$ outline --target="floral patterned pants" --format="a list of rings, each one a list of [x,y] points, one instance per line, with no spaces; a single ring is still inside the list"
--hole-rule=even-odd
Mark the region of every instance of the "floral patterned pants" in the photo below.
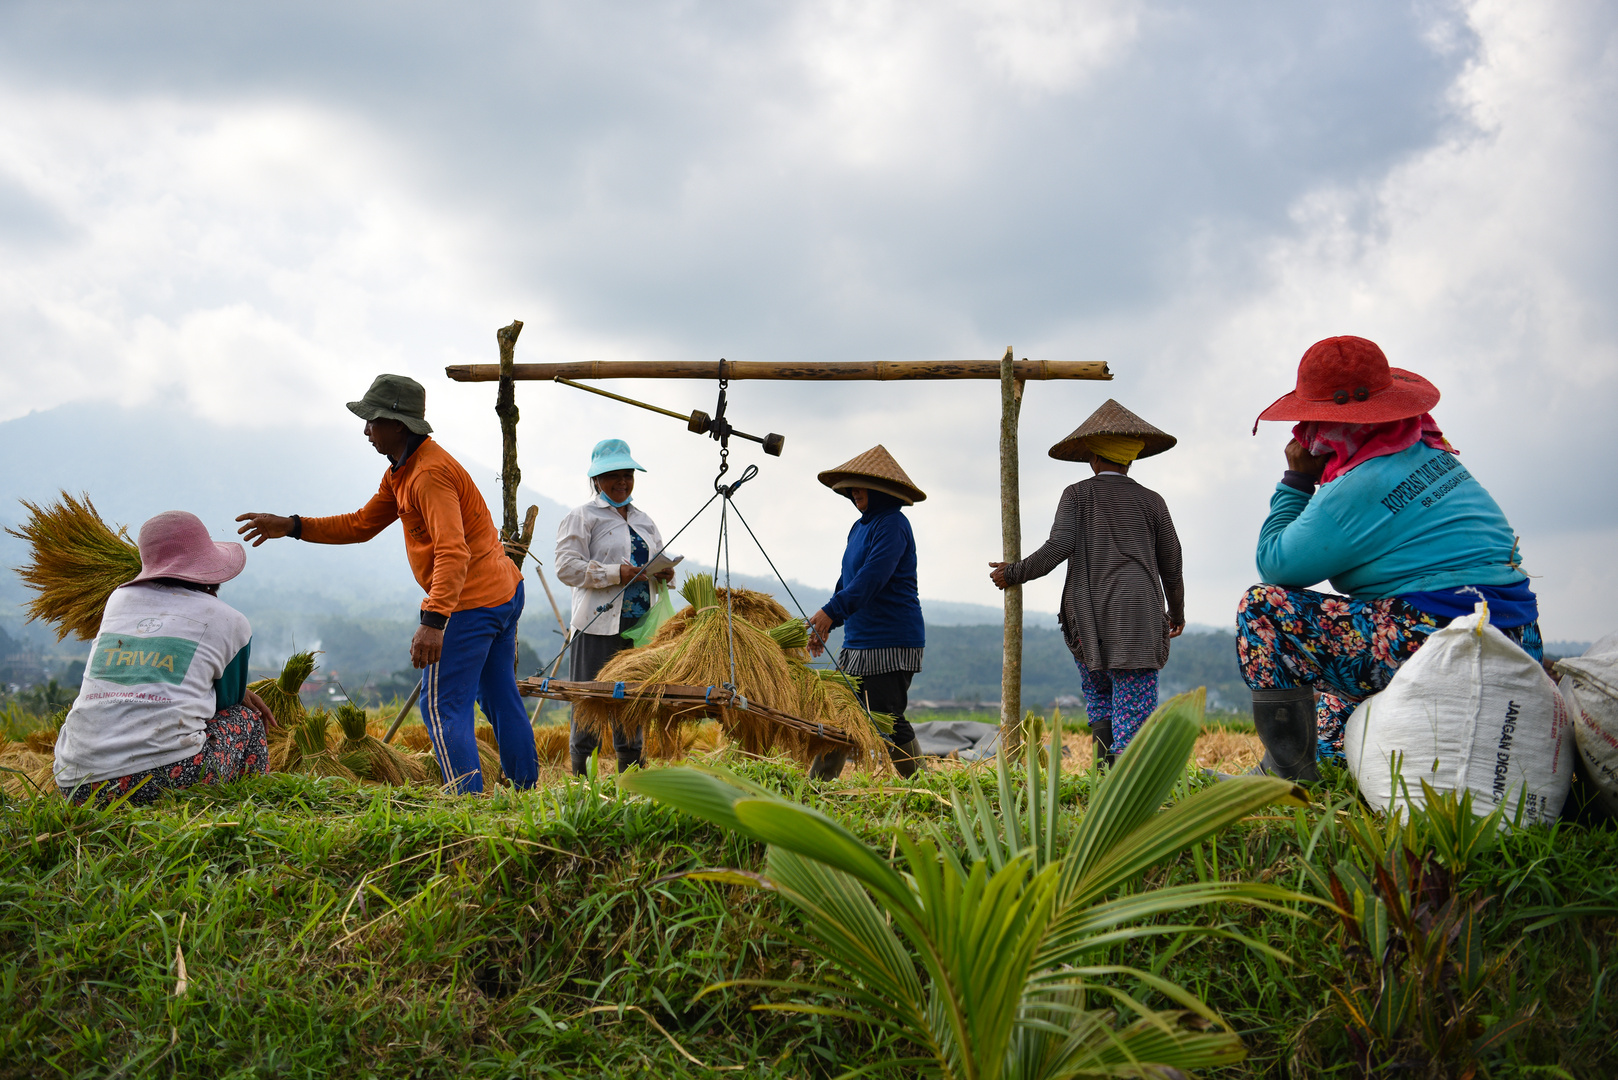
[[[1119,669],[1091,671],[1076,657],[1086,708],[1086,716],[1093,735],[1106,741],[1105,731],[1111,730],[1110,745],[1114,754],[1122,752],[1157,706],[1159,671],[1151,669],[1129,670]]]
[[[1261,584],[1249,588],[1239,603],[1236,620],[1237,655],[1243,678],[1251,689],[1283,689],[1310,685],[1320,691],[1317,703],[1318,757],[1341,763],[1344,724],[1356,704],[1386,687],[1395,673],[1447,619],[1423,612],[1396,597],[1364,601],[1322,592]],[[1537,660],[1543,659],[1543,646],[1537,622],[1501,631]]]
[[[256,712],[244,704],[221,710],[206,722],[206,742],[197,754],[179,761],[116,778],[78,785],[76,789],[61,788],[63,794],[77,806],[94,797],[98,806],[106,807],[140,785],[126,803],[136,805],[151,803],[167,792],[196,785],[223,783],[266,772],[268,761],[265,725]]]

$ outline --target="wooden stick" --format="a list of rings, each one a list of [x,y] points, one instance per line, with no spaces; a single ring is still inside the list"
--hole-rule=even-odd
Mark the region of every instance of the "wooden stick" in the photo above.
[[[576,681],[531,678],[518,681],[519,692],[524,696],[570,701],[594,700],[603,701],[643,699],[668,707],[683,707],[687,713],[698,713],[713,709],[728,709],[755,714],[783,726],[814,734],[829,741],[853,746],[854,742],[841,728],[809,721],[751,700],[724,688],[681,684],[625,683],[622,698],[617,697],[617,683],[602,681]]]
[[[503,523],[502,538],[508,541],[515,540],[518,535],[516,495],[521,473],[517,458],[516,431],[519,415],[514,396],[514,347],[524,324],[519,320],[514,320],[511,324],[496,331],[501,359],[494,373],[499,382],[495,411],[500,420],[503,449],[501,478],[502,482]]]
[[[999,445],[1003,560],[1010,563],[1020,560],[1020,500],[1018,438],[1018,421],[1025,382],[1017,376],[1012,347],[1008,347],[1001,362],[1002,413]],[[1009,585],[1003,592],[1004,604],[1001,727],[1001,748],[1009,752],[1020,749],[1022,741],[1021,679],[1023,643],[1023,598],[1021,585]]]
[[[382,740],[385,744],[391,742],[402,723],[417,703],[421,690],[421,684],[418,680],[401,711],[396,716]]]
[[[745,361],[724,363],[724,374],[730,380],[839,381],[875,381],[999,379],[1002,365],[993,361],[941,361],[808,362],[792,363]],[[719,361],[585,361],[558,363],[512,364],[510,378],[519,381],[550,381],[559,376],[571,379],[655,378],[712,380],[719,378]],[[1105,361],[1030,361],[1015,361],[1015,376],[1018,381],[1069,379],[1109,381],[1112,377]],[[451,380],[465,382],[497,381],[503,378],[503,364],[448,365],[445,373]]]

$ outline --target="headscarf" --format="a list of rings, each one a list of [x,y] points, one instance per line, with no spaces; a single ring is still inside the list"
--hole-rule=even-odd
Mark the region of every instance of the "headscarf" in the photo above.
[[[1130,465],[1146,446],[1145,441],[1140,438],[1118,435],[1098,434],[1086,436],[1084,440],[1086,447],[1093,453],[1113,463],[1123,466]]]
[[[1368,424],[1331,423],[1322,421],[1302,421],[1292,428],[1293,437],[1314,456],[1329,455],[1319,482],[1327,483],[1368,460],[1401,452],[1420,442],[1432,448],[1458,453],[1448,442],[1430,415],[1424,414],[1396,421]]]

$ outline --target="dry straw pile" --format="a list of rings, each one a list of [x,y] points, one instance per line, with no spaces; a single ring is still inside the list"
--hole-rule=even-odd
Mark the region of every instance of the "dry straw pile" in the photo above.
[[[72,633],[85,642],[96,637],[107,601],[115,589],[138,576],[141,566],[139,551],[123,526],[115,533],[100,517],[86,493],[77,500],[63,490],[61,503],[44,507],[22,500],[31,515],[19,528],[5,531],[29,544],[29,561],[16,569],[21,580],[37,594],[27,605],[29,620],[41,619],[56,627],[58,641]]]
[[[850,679],[831,677],[808,666],[806,628],[769,595],[749,591],[717,589],[710,575],[693,575],[680,590],[689,605],[663,626],[646,647],[622,651],[605,665],[596,679],[652,687],[663,685],[722,686],[731,682],[746,699],[812,723],[838,728],[853,740],[859,753],[875,766],[886,761],[878,732],[856,696]],[[698,724],[713,719],[726,739],[752,755],[784,753],[805,764],[822,751],[845,745],[737,708],[665,706],[645,691],[620,701],[579,701],[574,704],[574,721],[607,741],[613,723],[632,731],[646,730],[645,753],[652,758],[681,758],[691,747]]]

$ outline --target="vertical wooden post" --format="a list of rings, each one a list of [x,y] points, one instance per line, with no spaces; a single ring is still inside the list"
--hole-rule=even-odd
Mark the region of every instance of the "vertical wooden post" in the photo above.
[[[503,447],[501,480],[503,510],[502,539],[508,542],[517,542],[519,538],[516,496],[521,473],[517,460],[516,433],[519,412],[515,403],[513,370],[514,360],[514,347],[523,325],[520,320],[514,320],[511,324],[496,331],[499,348],[501,376],[499,380],[495,410],[500,421]],[[511,556],[521,565],[522,553]]]
[[[1024,382],[1016,377],[1012,348],[1008,346],[1001,362],[1002,407],[999,445],[1003,560],[1010,563],[1021,558],[1018,425]],[[1021,680],[1023,643],[1023,598],[1021,585],[1011,585],[1004,590],[1003,659],[1001,721],[1001,747],[1009,752],[1019,749],[1022,742]]]

